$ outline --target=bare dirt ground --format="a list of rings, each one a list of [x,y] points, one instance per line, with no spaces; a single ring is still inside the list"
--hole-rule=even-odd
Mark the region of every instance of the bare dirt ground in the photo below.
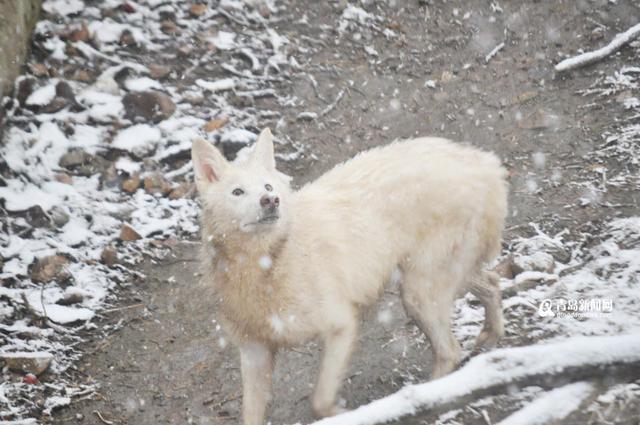
[[[311,121],[297,119],[298,110],[288,110],[276,104],[269,106],[284,113],[286,124],[277,130],[308,146],[304,158],[281,164],[299,186],[360,151],[395,139],[424,135],[436,135],[469,142],[498,153],[511,172],[511,214],[505,241],[527,231],[526,224],[532,221],[557,229],[572,229],[588,221],[638,213],[639,192],[621,187],[606,193],[604,201],[622,207],[606,208],[601,204],[578,207],[583,189],[570,183],[590,176],[589,165],[582,157],[601,142],[600,135],[622,107],[613,103],[590,109],[582,108],[589,101],[576,92],[589,87],[600,73],[610,72],[629,60],[630,50],[595,66],[557,77],[552,70],[560,51],[568,53],[595,46],[638,21],[640,10],[629,1],[614,6],[604,1],[501,2],[502,12],[492,23],[489,2],[454,1],[370,3],[368,7],[384,17],[403,36],[390,42],[379,32],[368,33],[366,38],[344,37],[337,43],[323,36],[325,26],[335,26],[344,4],[318,1],[290,1],[286,18],[274,27],[278,32],[313,46],[304,71],[317,82],[317,90],[306,74],[281,84],[284,91],[303,99],[308,111],[322,111],[345,89],[344,96],[329,114]],[[180,423],[217,424],[237,423],[241,404],[238,360],[235,348],[225,344],[223,332],[217,328],[215,297],[197,284],[197,241],[185,241],[168,258],[156,263],[149,258],[144,265],[145,280],[123,289],[121,305],[144,305],[104,314],[104,323],[120,323],[120,329],[106,339],[92,341],[76,373],[87,380],[100,382],[100,396],[57,411],[52,423],[119,423],[135,424]],[[347,406],[354,407],[396,391],[406,384],[428,380],[431,364],[428,345],[404,315],[394,288],[387,290],[380,304],[389,305],[395,319],[389,324],[376,321],[377,307],[366,315],[358,350],[355,354],[341,395]],[[269,419],[273,424],[307,422],[312,419],[308,398],[314,381],[320,348],[314,342],[279,356]],[[545,170],[536,170],[531,160],[533,152],[545,153]],[[527,335],[510,335],[501,343],[506,346],[527,343]],[[484,56],[503,40],[507,45],[486,64]],[[560,184],[548,183],[554,169],[562,174]],[[426,415],[403,423],[432,423],[433,419]],[[400,349],[392,342],[400,337],[411,341]],[[507,415],[511,407],[493,415],[495,421]],[[363,46],[373,47],[379,56],[368,55]],[[529,190],[533,180],[543,191]],[[599,26],[606,28],[596,36],[593,30]],[[469,418],[469,423],[484,423],[481,419]],[[435,88],[424,86],[431,79]]]

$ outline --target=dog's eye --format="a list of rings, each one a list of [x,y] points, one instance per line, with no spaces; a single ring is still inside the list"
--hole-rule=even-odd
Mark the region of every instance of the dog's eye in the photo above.
[[[266,184],[265,187],[266,190],[270,192],[274,189],[273,188],[270,184]]]
[[[232,193],[235,196],[240,196],[245,193],[244,190],[240,189],[241,188],[237,188],[233,190]]]

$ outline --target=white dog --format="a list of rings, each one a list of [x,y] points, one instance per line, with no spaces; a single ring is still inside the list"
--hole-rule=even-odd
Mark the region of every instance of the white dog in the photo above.
[[[369,150],[331,170],[316,181],[293,193],[275,166],[272,136],[267,128],[260,134],[251,157],[239,164],[228,163],[216,148],[202,140],[196,140],[191,148],[196,180],[202,203],[203,267],[205,283],[213,285],[221,300],[220,315],[227,332],[240,350],[243,385],[243,416],[245,425],[262,425],[270,393],[275,351],[318,337],[324,341],[323,359],[311,404],[319,417],[337,414],[336,398],[356,339],[360,310],[374,303],[396,267],[402,272],[402,298],[406,312],[429,338],[435,357],[432,375],[435,379],[452,371],[460,361],[460,347],[451,330],[451,314],[455,298],[471,290],[485,307],[485,326],[477,340],[478,349],[493,346],[503,334],[501,299],[496,276],[483,267],[498,254],[507,206],[506,174],[495,155],[439,138],[419,138]]]

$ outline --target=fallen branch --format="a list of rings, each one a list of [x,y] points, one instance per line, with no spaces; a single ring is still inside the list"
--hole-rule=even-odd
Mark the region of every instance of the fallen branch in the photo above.
[[[505,44],[506,43],[502,42],[489,52],[485,57],[485,63],[488,63],[498,52],[504,48]]]
[[[577,56],[563,60],[555,66],[555,70],[559,72],[567,71],[593,63],[602,59],[618,51],[621,47],[637,38],[640,34],[640,22],[626,31],[626,32],[617,34],[609,44],[595,51],[587,52]]]
[[[144,307],[146,306],[142,303],[137,303],[139,304],[136,304],[125,306],[115,308],[107,309],[106,309],[100,312],[103,314],[105,314],[119,311],[137,308]]]
[[[318,421],[315,425],[369,425],[386,422],[428,410],[430,414],[447,411],[483,397],[507,392],[509,388],[536,385],[545,388],[553,388],[570,383],[604,376],[622,381],[640,377],[640,334],[618,336],[570,338],[562,342],[496,350],[473,358],[461,369],[440,379],[417,385],[410,385],[393,394],[346,413]]]
[[[345,93],[346,90],[343,88],[338,94],[335,100],[324,109],[320,112],[319,117],[323,117],[329,113],[334,109],[335,109],[338,104],[343,97]]]
[[[587,382],[576,382],[578,383],[569,384],[545,393],[530,403],[501,421],[498,425],[531,425],[551,423],[564,419],[571,413],[579,408],[583,401],[589,397],[594,391],[594,385]]]
[[[105,419],[99,411],[95,410],[93,412],[100,420],[102,422],[107,425],[114,425],[115,423],[116,422]]]

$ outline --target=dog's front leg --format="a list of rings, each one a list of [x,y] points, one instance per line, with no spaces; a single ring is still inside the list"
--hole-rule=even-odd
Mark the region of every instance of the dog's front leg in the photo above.
[[[274,366],[274,353],[272,349],[260,343],[253,342],[244,344],[240,347],[241,361],[241,370],[243,385],[243,421],[244,425],[263,425],[264,421],[267,404],[270,398],[271,390],[272,375]]]
[[[324,350],[317,383],[313,397],[312,405],[315,414],[319,417],[333,416],[345,410],[336,405],[336,398],[344,376],[355,341],[357,330],[357,325],[354,321],[341,328],[333,331],[325,335]]]

